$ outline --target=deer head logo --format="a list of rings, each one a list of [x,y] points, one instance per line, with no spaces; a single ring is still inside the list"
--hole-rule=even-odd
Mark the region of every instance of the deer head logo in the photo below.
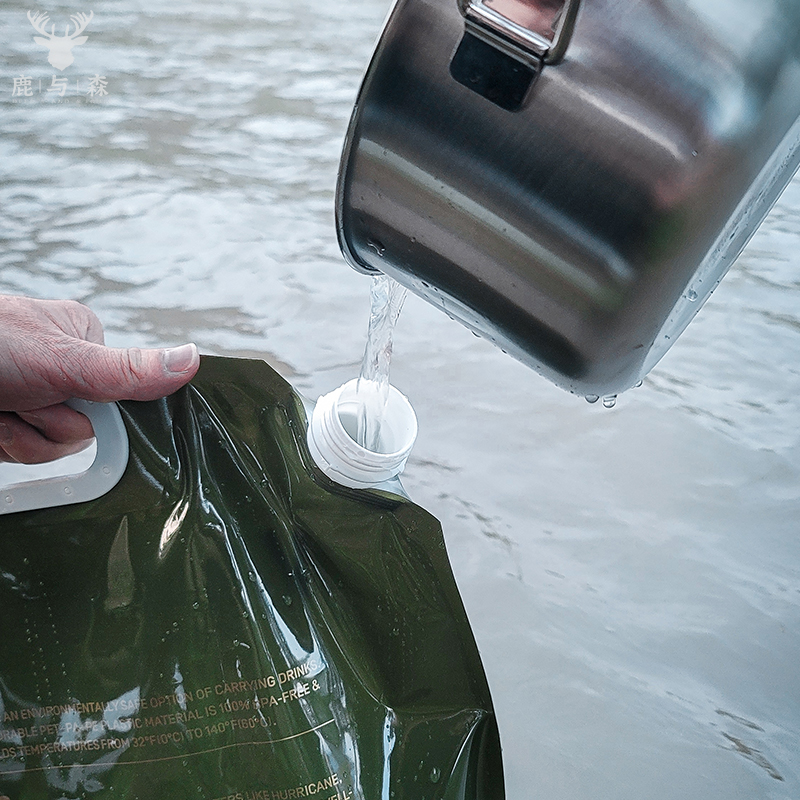
[[[46,32],[45,27],[49,21],[48,14],[41,12],[32,13],[28,11],[27,16],[36,31],[43,35],[33,37],[36,43],[46,46],[49,50],[48,62],[55,68],[62,71],[73,62],[74,58],[72,52],[73,47],[85,43],[89,37],[80,35],[87,26],[93,17],[93,11],[89,15],[77,13],[70,17],[75,26],[75,31],[70,35],[70,24],[65,25],[65,32],[63,36],[56,36],[54,23],[51,27],[51,33]]]

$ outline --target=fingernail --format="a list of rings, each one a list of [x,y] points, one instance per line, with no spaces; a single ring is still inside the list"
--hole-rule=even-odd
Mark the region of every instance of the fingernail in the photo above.
[[[4,423],[0,422],[0,444],[11,444],[13,441],[13,435],[10,428]]]
[[[195,344],[188,344],[181,346],[169,349],[163,351],[163,361],[166,370],[171,373],[177,374],[186,372],[194,363],[197,357],[197,349]]]

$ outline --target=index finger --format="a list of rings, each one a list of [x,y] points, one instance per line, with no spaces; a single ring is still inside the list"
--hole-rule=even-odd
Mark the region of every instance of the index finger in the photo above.
[[[47,439],[53,442],[66,444],[86,441],[94,437],[94,433],[91,423],[87,417],[64,404],[57,404],[32,411],[16,412],[20,418],[35,428]]]

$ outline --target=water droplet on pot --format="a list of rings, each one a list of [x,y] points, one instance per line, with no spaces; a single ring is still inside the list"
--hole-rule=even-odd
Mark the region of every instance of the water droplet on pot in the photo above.
[[[612,408],[616,405],[617,399],[617,395],[611,395],[603,398],[602,404],[606,408]]]
[[[588,403],[592,404],[596,403],[599,399],[599,395],[586,395],[585,398]]]

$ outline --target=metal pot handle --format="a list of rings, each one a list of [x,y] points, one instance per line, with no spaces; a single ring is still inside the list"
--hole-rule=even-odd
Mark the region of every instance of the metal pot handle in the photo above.
[[[545,64],[555,64],[563,58],[574,28],[580,0],[458,0],[459,6],[466,20],[468,29],[501,45],[508,43],[539,59]]]

